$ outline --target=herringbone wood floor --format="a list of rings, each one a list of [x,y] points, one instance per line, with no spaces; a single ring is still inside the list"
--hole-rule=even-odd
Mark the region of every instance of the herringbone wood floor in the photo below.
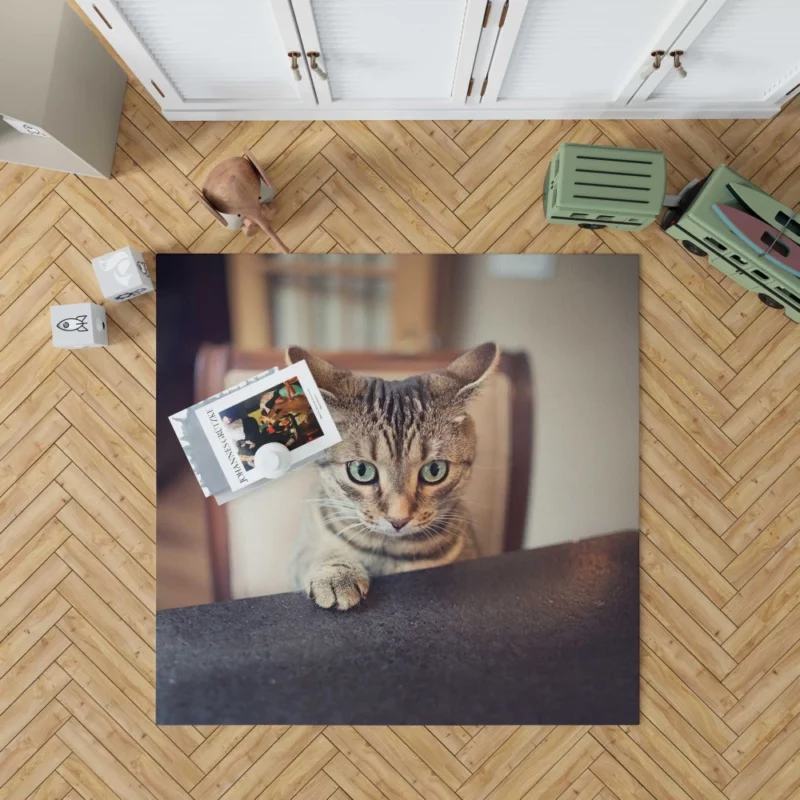
[[[638,235],[545,226],[540,195],[544,171],[555,146],[563,140],[661,148],[670,161],[670,191],[725,161],[791,206],[800,206],[800,103],[772,121],[239,123],[167,123],[135,83],[128,88],[112,181],[89,180],[7,164],[0,171],[0,781],[3,798],[299,798],[602,799],[729,800],[800,798],[800,330],[652,227]],[[642,721],[631,728],[157,728],[154,724],[154,296],[109,308],[111,347],[71,352],[51,348],[47,306],[99,297],[87,258],[128,243],[149,251],[235,252],[271,246],[225,232],[196,204],[192,191],[217,160],[251,147],[279,187],[277,229],[296,251],[621,252],[641,255]]]

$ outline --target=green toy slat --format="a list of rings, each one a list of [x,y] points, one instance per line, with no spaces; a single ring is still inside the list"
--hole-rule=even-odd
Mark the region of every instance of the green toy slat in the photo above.
[[[632,207],[639,207],[643,209],[649,209],[653,203],[651,193],[647,191],[642,191],[616,184],[594,180],[577,179],[566,186],[563,197],[565,201],[569,199],[596,201],[600,202],[607,200],[613,203],[623,202],[627,203]]]
[[[640,165],[644,163],[659,163],[663,156],[661,152],[656,150],[610,147],[572,143],[564,143],[559,150],[564,156],[575,157],[582,157],[586,159],[601,158],[625,165]]]
[[[598,169],[575,166],[574,168],[566,171],[572,185],[592,183],[607,186],[616,186],[631,191],[636,195],[641,194],[652,201],[654,192],[652,186],[652,178],[647,176],[616,173]],[[659,203],[664,199],[660,196]]]

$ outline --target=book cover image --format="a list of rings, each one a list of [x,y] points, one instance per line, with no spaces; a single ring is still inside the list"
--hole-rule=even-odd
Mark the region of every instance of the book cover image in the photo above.
[[[195,412],[216,459],[226,477],[231,491],[243,488],[262,478],[255,466],[255,452],[263,445],[274,442],[285,446],[291,453],[293,467],[341,440],[335,426],[305,361],[271,373],[236,390],[205,402]]]
[[[278,442],[291,450],[321,438],[324,434],[303,387],[295,375],[263,392],[247,398],[221,411],[216,423],[226,431],[236,444],[238,455],[245,471],[253,470],[255,451],[265,443]]]

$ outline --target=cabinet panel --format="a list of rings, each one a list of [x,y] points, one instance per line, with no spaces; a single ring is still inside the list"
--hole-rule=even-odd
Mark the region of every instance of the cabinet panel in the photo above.
[[[395,103],[435,104],[441,107],[456,102],[463,104],[486,1],[474,0],[293,0],[293,7],[305,54],[316,52],[321,54],[318,61],[328,79],[316,74],[312,78],[320,104],[361,105],[389,108]]]
[[[75,0],[162,108],[168,119],[317,119],[574,118],[768,117],[800,89],[800,61],[791,33],[800,27],[800,0],[440,0],[149,0]],[[688,78],[679,81],[668,57],[659,70],[643,78],[643,71],[652,63],[651,50],[684,49]],[[317,53],[318,72],[311,72],[311,53]],[[293,73],[289,53],[297,53],[297,68]]]
[[[503,49],[510,50],[506,55],[507,65],[501,75],[491,69],[488,83],[495,84],[492,92],[487,92],[487,99],[519,104],[528,101],[536,103],[580,101],[606,103],[627,100],[624,89],[647,62],[651,51],[658,48],[659,41],[693,11],[701,0],[688,0],[666,3],[661,0],[603,0],[528,0],[515,35],[510,26],[502,31],[498,43],[497,64],[503,64]],[[511,0],[512,5],[519,5],[519,0]]]
[[[287,53],[298,49],[299,41],[288,0],[224,0],[192,0],[191,4],[179,0],[78,0],[79,4],[158,101],[169,108],[246,107],[316,105],[310,80],[295,81]]]
[[[778,99],[800,81],[800,42],[797,37],[800,26],[800,0],[727,0],[692,42],[686,44],[682,59],[687,75],[682,79],[675,69],[669,69],[663,79],[649,95],[650,101],[764,101],[774,96]]]

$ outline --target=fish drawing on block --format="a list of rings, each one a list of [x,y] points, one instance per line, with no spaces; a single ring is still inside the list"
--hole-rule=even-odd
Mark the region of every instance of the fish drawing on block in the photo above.
[[[769,195],[751,187],[731,182],[727,187],[728,191],[753,215],[774,227],[785,236],[800,245],[800,214],[796,214],[793,210],[773,198]]]
[[[713,205],[713,209],[725,224],[740,238],[758,253],[780,268],[800,277],[800,245],[789,239],[778,230],[760,219],[740,210],[727,205],[718,203]]]
[[[68,331],[83,332],[88,331],[88,325],[86,321],[88,315],[81,315],[71,318],[67,318],[62,320],[57,323],[57,328],[63,331],[70,332]]]

